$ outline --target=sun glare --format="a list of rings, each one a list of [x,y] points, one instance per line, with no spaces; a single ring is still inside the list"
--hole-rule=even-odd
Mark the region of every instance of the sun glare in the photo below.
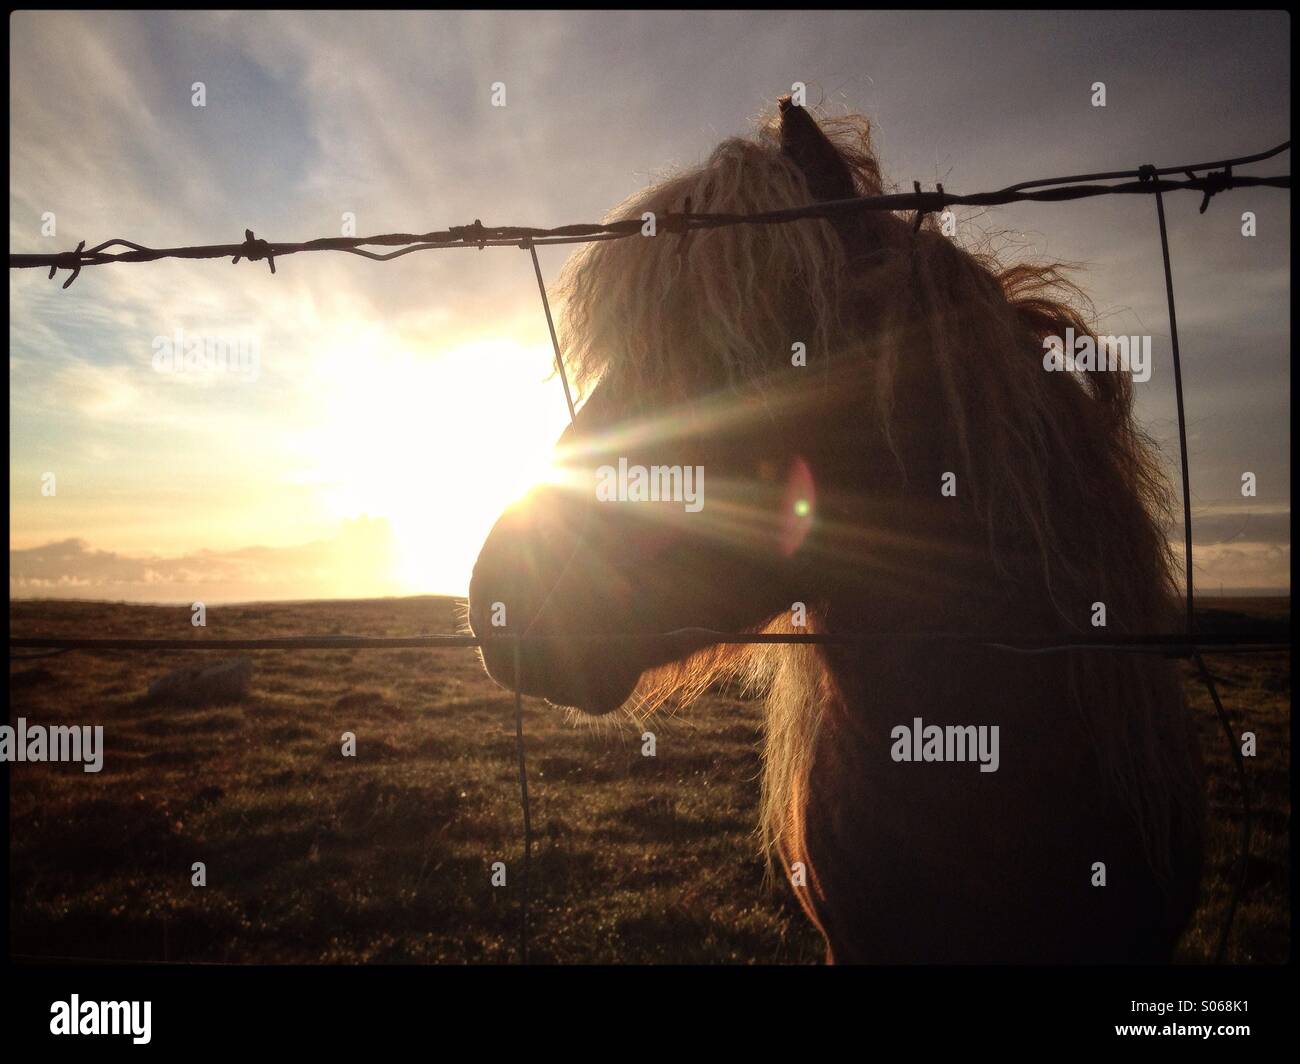
[[[552,475],[551,455],[568,417],[560,384],[550,374],[553,362],[550,348],[499,338],[470,342],[442,352],[409,349],[385,335],[379,327],[351,334],[320,360],[318,418],[311,447],[327,511],[342,520],[364,515],[388,520],[393,538],[393,581],[400,594],[465,594],[476,554],[496,518],[507,505]]]

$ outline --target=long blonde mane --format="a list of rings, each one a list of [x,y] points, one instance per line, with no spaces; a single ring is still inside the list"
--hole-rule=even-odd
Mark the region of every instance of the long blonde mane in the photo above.
[[[1005,264],[989,249],[964,248],[942,234],[932,219],[914,236],[910,219],[881,213],[864,220],[875,250],[863,268],[851,272],[841,238],[827,221],[738,226],[588,244],[570,259],[559,284],[566,365],[581,391],[605,380],[634,401],[671,404],[708,384],[778,396],[787,384],[791,342],[804,341],[828,388],[842,368],[864,367],[869,410],[903,470],[910,464],[899,387],[907,374],[925,373],[950,434],[953,465],[997,573],[1031,565],[1064,630],[1084,631],[1091,602],[1106,603],[1109,633],[1149,634],[1176,630],[1174,560],[1166,536],[1172,499],[1154,446],[1133,420],[1131,379],[1123,372],[1048,374],[1041,365],[1045,336],[1095,335],[1090,306],[1059,265]],[[1069,685],[1116,793],[1132,812],[1157,874],[1167,871],[1171,820],[1192,798],[1193,756],[1184,725],[1170,708],[1171,672],[1165,663],[1134,654],[1070,654]],[[720,678],[741,674],[768,693],[762,831],[769,847],[790,830],[791,798],[804,790],[824,706],[834,694],[820,654],[810,647],[766,646],[749,653],[717,647],[646,677],[642,706],[695,695]],[[748,213],[800,206],[814,201],[801,171],[781,149],[777,118],[767,117],[751,138],[728,138],[701,164],[656,183],[612,211],[612,219],[682,211]],[[859,195],[885,192],[864,116],[818,120],[849,165]]]

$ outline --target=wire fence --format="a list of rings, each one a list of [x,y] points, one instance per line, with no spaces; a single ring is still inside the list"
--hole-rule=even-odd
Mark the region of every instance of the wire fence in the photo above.
[[[222,638],[10,637],[10,649],[54,647],[59,654],[71,651],[196,651],[367,650],[471,648],[509,641],[538,646],[584,644],[664,648],[695,645],[701,639],[721,645],[802,644],[807,645],[867,645],[884,642],[909,641],[974,645],[1016,653],[1034,654],[1053,651],[1101,650],[1190,659],[1199,650],[1217,653],[1274,653],[1290,647],[1267,632],[1252,636],[1204,633],[1193,640],[1181,635],[1078,637],[1074,642],[1061,642],[1059,637],[931,632],[799,633],[737,633],[694,627],[653,634],[629,633],[515,635],[505,632],[499,635],[375,636],[320,635],[258,638]]]
[[[383,262],[420,251],[511,246],[530,252],[571,422],[576,432],[576,412],[535,247],[688,232],[725,226],[787,224],[807,219],[837,220],[859,211],[914,211],[914,233],[927,215],[954,206],[995,206],[1023,202],[1061,202],[1107,195],[1155,195],[1170,327],[1182,486],[1186,607],[1185,633],[1074,639],[935,633],[752,634],[689,628],[654,634],[545,635],[517,634],[483,638],[467,635],[400,637],[306,636],[259,639],[152,639],[54,637],[9,637],[11,662],[76,651],[347,650],[480,646],[492,639],[513,640],[515,671],[515,728],[524,834],[520,942],[520,961],[527,964],[529,939],[529,876],[532,842],[519,679],[521,647],[531,644],[588,642],[614,644],[635,642],[695,648],[701,639],[720,644],[765,644],[856,645],[889,640],[958,641],[1005,652],[1035,654],[1085,650],[1140,653],[1192,659],[1210,696],[1234,759],[1244,814],[1238,874],[1214,956],[1221,964],[1245,880],[1251,840],[1251,801],[1245,766],[1232,726],[1201,653],[1287,653],[1292,645],[1269,634],[1248,636],[1197,634],[1193,606],[1193,560],[1188,452],[1180,351],[1163,193],[1188,190],[1201,192],[1200,214],[1205,212],[1215,194],[1244,187],[1290,189],[1291,175],[1256,176],[1233,173],[1235,168],[1270,159],[1290,149],[1289,140],[1265,151],[1216,161],[1159,168],[1149,164],[1132,169],[1023,181],[995,191],[962,195],[944,191],[925,192],[914,182],[914,191],[820,202],[797,208],[748,214],[665,212],[647,232],[645,217],[544,228],[474,224],[419,234],[393,233],[367,237],[320,238],[302,243],[271,243],[246,229],[243,243],[157,249],[116,237],[86,250],[84,239],[74,251],[50,254],[9,254],[10,269],[48,268],[50,280],[62,269],[70,273],[61,287],[68,289],[84,267],[172,259],[215,259],[265,261],[274,275],[275,259],[306,252],[339,251]],[[396,248],[383,254],[366,250],[367,245]],[[38,652],[14,655],[27,648]]]
[[[1259,176],[1234,174],[1234,168],[1270,159],[1290,149],[1289,141],[1263,152],[1212,162],[1157,168],[1149,165],[1133,169],[1024,181],[999,190],[963,195],[943,191],[923,192],[917,182],[913,192],[824,201],[797,208],[745,214],[671,212],[656,218],[656,228],[672,234],[731,225],[780,224],[811,218],[831,219],[861,211],[916,211],[918,217],[954,206],[995,206],[1021,202],[1056,202],[1114,194],[1158,194],[1168,191],[1189,190],[1202,192],[1202,214],[1215,194],[1234,188],[1257,187],[1290,188],[1291,175]],[[641,217],[597,223],[579,223],[550,228],[514,226],[484,226],[477,218],[472,224],[418,234],[393,233],[364,237],[329,237],[298,243],[272,243],[247,230],[242,243],[154,249],[126,239],[114,238],[86,250],[84,240],[74,250],[60,253],[10,253],[10,269],[49,268],[51,280],[61,268],[70,274],[61,287],[68,288],[84,267],[161,260],[231,258],[233,263],[265,260],[274,274],[275,259],[306,252],[337,251],[385,262],[418,251],[506,246],[529,247],[634,237],[642,233],[645,222]],[[397,249],[384,254],[364,250],[368,246],[391,246]],[[1169,174],[1184,174],[1184,180],[1165,180]],[[129,249],[121,252],[108,251],[117,246]],[[1098,184],[1122,178],[1119,184]]]

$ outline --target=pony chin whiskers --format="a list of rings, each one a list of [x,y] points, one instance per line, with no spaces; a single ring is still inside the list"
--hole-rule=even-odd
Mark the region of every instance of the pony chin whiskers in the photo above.
[[[741,697],[760,698],[764,701],[760,822],[756,832],[760,850],[766,859],[765,882],[774,889],[782,878],[776,871],[778,852],[798,814],[790,796],[805,793],[818,733],[834,691],[821,648],[814,645],[784,644],[711,645],[682,660],[647,671],[623,712],[640,726],[665,709],[673,716],[684,710],[713,687],[729,686]],[[748,632],[766,634],[815,634],[822,630],[817,613],[810,610],[807,625],[796,629],[785,611]]]
[[[625,709],[634,719],[642,723],[666,708],[671,714],[686,709],[713,686],[740,682],[742,692],[750,693],[755,660],[768,648],[761,645],[730,645],[716,644],[701,649],[681,660],[670,662],[646,671]],[[750,631],[762,631],[761,627]]]

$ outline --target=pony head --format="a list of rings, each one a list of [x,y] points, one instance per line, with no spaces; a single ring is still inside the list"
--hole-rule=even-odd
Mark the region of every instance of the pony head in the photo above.
[[[557,447],[561,481],[540,487],[501,517],[482,548],[471,581],[469,615],[489,673],[502,685],[596,714],[616,709],[637,689],[652,703],[670,691],[690,694],[722,673],[776,657],[716,645],[698,630],[1001,630],[1008,587],[1027,588],[1066,631],[1083,628],[1092,601],[1115,602],[1126,631],[1157,631],[1169,603],[1169,557],[1157,520],[1168,506],[1163,479],[1131,417],[1131,382],[1122,374],[1045,373],[1043,339],[1090,330],[1070,299],[1077,294],[1054,267],[1001,266],[992,258],[961,249],[934,226],[886,212],[840,211],[823,218],[668,232],[587,244],[569,260],[560,282],[562,343],[567,371],[585,401]],[[753,214],[884,192],[865,117],[820,120],[784,99],[753,137],[727,139],[703,163],[632,196],[611,217],[660,219],[682,212]],[[1044,616],[1022,614],[1010,622],[1041,633]],[[517,673],[513,635],[527,635]],[[631,637],[615,643],[584,640],[611,633]],[[1080,535],[1105,521],[1104,536]]]
[[[583,635],[661,633],[687,628],[749,630],[765,625],[803,585],[820,517],[817,467],[822,467],[823,498],[832,481],[827,443],[809,424],[825,413],[828,365],[852,247],[865,247],[869,227],[855,220],[838,230],[826,222],[655,235],[589,245],[569,262],[562,280],[566,366],[587,400],[558,445],[562,482],[539,488],[501,517],[481,551],[471,583],[470,623],[480,637],[521,633],[558,638],[523,650],[518,685],[525,692],[598,714],[621,706],[647,671],[682,658],[708,642],[687,636],[655,645],[636,639],[619,646],[584,644]],[[881,191],[862,123],[845,123],[861,134],[857,151],[839,151],[806,112],[783,99],[780,119],[769,123],[758,140],[732,139],[719,146],[706,164],[638,195],[613,213],[617,217],[665,216],[676,211],[762,211]],[[514,651],[505,640],[482,648],[489,674],[508,687],[516,686]]]

